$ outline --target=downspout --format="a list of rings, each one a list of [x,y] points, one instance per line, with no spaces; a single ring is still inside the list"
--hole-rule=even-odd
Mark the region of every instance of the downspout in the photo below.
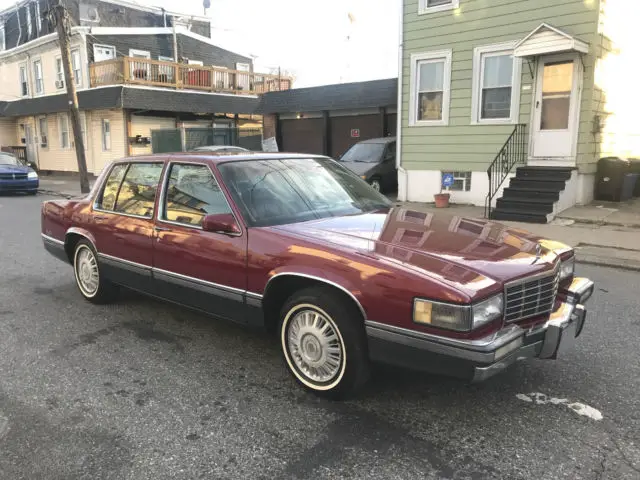
[[[399,29],[398,62],[397,107],[396,147],[396,167],[399,173],[404,174],[405,186],[403,193],[399,192],[399,201],[407,201],[409,197],[408,192],[408,172],[402,166],[402,108],[403,62],[403,21],[404,1],[400,1]]]
[[[167,21],[166,12],[165,8],[162,8],[162,12],[163,18],[164,28],[168,27],[167,26]]]
[[[19,6],[17,2],[16,5],[16,12],[18,25],[19,35],[16,45],[16,47],[20,45],[21,37],[22,33],[21,26],[19,11]]]

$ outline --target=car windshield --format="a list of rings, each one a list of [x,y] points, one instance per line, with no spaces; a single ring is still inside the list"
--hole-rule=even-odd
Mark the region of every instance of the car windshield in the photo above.
[[[342,162],[379,163],[386,144],[384,143],[359,143],[354,145],[348,150],[343,155],[339,160]]]
[[[0,165],[10,165],[21,166],[22,164],[17,157],[13,155],[8,153],[0,152]]]
[[[243,213],[249,226],[266,226],[293,223],[328,217],[358,214],[391,207],[391,203],[387,198],[372,189],[366,182],[338,163],[328,158],[294,158],[229,162],[219,165],[219,169],[234,200]]]

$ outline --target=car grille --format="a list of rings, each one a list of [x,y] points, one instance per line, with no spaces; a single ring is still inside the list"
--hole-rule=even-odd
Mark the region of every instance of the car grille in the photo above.
[[[558,270],[553,273],[532,279],[524,279],[515,283],[508,284],[506,288],[506,296],[505,319],[508,323],[540,315],[546,314],[552,311],[558,291],[560,271]]]
[[[0,180],[26,180],[27,178],[27,173],[14,173],[16,174],[10,173],[0,173]]]

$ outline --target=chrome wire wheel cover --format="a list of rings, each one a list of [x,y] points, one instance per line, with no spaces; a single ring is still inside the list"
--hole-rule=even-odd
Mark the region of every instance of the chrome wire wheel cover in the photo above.
[[[83,245],[77,249],[75,256],[75,274],[78,285],[84,295],[88,297],[92,297],[97,293],[99,286],[99,272],[96,258],[92,250],[88,247]]]
[[[344,371],[345,354],[341,336],[335,323],[324,312],[304,306],[299,306],[287,315],[286,341],[291,361],[295,367],[297,375],[303,382],[314,388],[322,386],[329,388],[335,385],[325,385],[335,380],[339,381]],[[283,340],[286,332],[283,332]]]
[[[381,190],[381,186],[379,181],[377,180],[373,180],[370,185],[375,191],[380,192]]]

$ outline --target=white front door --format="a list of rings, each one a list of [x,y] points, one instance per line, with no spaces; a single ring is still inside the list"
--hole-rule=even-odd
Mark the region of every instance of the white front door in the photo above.
[[[582,72],[580,61],[575,54],[543,57],[539,58],[534,106],[532,136],[532,157],[563,159],[574,162],[577,140],[581,80]]]

